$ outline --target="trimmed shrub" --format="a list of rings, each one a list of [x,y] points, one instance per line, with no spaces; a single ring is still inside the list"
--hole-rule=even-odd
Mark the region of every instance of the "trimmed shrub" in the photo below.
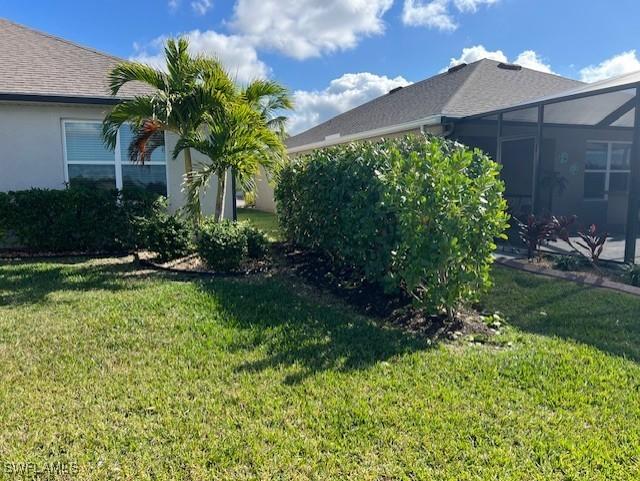
[[[451,318],[461,304],[475,300],[480,292],[490,284],[489,274],[496,238],[503,237],[507,226],[506,203],[502,196],[504,186],[499,177],[499,166],[479,150],[469,150],[463,145],[436,137],[408,136],[403,138],[351,144],[317,151],[293,160],[279,172],[275,194],[280,224],[286,237],[300,246],[324,253],[337,268],[352,270],[354,274],[372,282],[383,284],[389,289],[402,289],[429,311],[446,311]]]
[[[245,235],[247,244],[247,254],[250,259],[261,259],[265,257],[268,251],[269,242],[265,233],[248,223],[241,223],[241,227]]]
[[[2,242],[8,233],[10,229],[10,197],[8,193],[0,192],[0,247],[2,244]]]
[[[563,271],[576,271],[584,267],[588,262],[582,257],[571,255],[560,255],[555,258],[553,264],[553,268]]]
[[[282,168],[278,173],[275,194],[279,224],[285,238],[301,246],[327,255],[336,267],[352,269],[355,277],[361,277],[371,281],[379,281],[388,274],[392,252],[397,244],[397,221],[393,208],[384,202],[385,184],[382,175],[389,170],[389,142],[376,143],[355,143],[315,151],[309,155],[297,158]]]
[[[6,193],[0,201],[0,224],[15,236],[17,244],[22,248],[36,252],[123,252],[135,248],[137,242],[134,218],[148,215],[152,210],[155,196],[135,191],[110,191],[72,187],[61,190],[35,189]]]
[[[623,277],[627,283],[633,286],[640,287],[640,265],[632,264],[628,264],[630,265],[625,266]]]
[[[190,223],[177,215],[168,215],[166,199],[159,199],[155,204],[151,215],[147,217],[139,217],[137,221],[138,229],[138,247],[143,248],[156,253],[159,261],[164,262],[184,257],[194,252],[195,248],[192,241],[193,235],[193,229]]]
[[[227,221],[215,222],[211,220],[207,220],[200,225],[196,236],[197,252],[209,268],[221,271],[231,271],[238,268],[247,255],[247,239],[243,228],[241,225]]]

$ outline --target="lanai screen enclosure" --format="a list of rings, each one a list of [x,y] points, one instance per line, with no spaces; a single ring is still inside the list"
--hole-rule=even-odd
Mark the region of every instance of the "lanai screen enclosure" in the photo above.
[[[456,122],[454,137],[464,143],[482,149],[503,165],[502,175],[506,185],[506,196],[512,216],[523,220],[528,214],[578,216],[577,226],[585,229],[595,223],[600,230],[609,232],[610,238],[601,258],[635,263],[640,253],[638,246],[640,189],[640,98],[637,93],[640,86],[640,72],[617,78],[583,86],[567,92],[476,116],[472,116]]]

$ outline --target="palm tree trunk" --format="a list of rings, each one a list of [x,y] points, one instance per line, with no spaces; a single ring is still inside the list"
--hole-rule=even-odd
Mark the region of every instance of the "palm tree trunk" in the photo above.
[[[218,180],[217,183],[216,199],[215,212],[215,221],[218,222],[222,220],[223,208],[224,199],[225,183],[226,172],[222,171],[217,173]]]
[[[184,159],[186,179],[186,183],[188,184],[192,181],[193,175],[192,176],[193,168],[191,150],[189,147],[184,150]],[[192,210],[195,214],[193,221],[198,224],[201,216],[201,209],[199,197],[192,200],[194,205]]]

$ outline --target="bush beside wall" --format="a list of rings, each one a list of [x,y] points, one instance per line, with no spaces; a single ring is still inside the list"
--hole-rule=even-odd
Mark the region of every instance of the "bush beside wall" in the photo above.
[[[506,203],[502,196],[504,186],[499,177],[499,166],[479,150],[472,151],[459,144],[436,137],[409,136],[404,138],[351,144],[319,150],[293,160],[279,174],[275,195],[281,227],[286,237],[302,247],[320,252],[329,258],[336,268],[351,270],[354,276],[407,292],[421,305],[432,311],[446,311],[450,316],[463,303],[471,301],[490,283],[489,272],[496,238],[502,236],[507,227]]]
[[[134,191],[118,192],[74,187],[61,190],[37,189],[5,193],[0,193],[0,232],[14,236],[19,247],[34,252],[121,252],[131,250],[137,247],[136,218],[151,215],[155,198],[144,192]]]

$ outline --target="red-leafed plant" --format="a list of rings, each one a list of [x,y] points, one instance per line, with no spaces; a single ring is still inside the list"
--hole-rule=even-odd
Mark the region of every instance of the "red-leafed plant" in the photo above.
[[[519,220],[518,219],[519,233],[520,237],[528,250],[528,257],[531,261],[535,257],[539,257],[539,251],[541,244],[546,241],[554,239],[554,224],[550,220],[539,218],[534,215],[529,215],[525,223]]]
[[[582,239],[582,242],[576,242],[579,246],[587,251],[586,256],[583,252],[584,256],[588,258],[593,265],[597,264],[603,251],[606,242],[608,237],[608,232],[598,232],[597,224],[592,224],[586,232],[578,232],[578,236]]]
[[[570,234],[571,228],[576,221],[578,217],[574,215],[572,216],[561,216],[557,217],[553,216],[550,221],[552,225],[552,240],[554,241],[561,240],[568,244],[573,248],[573,245],[570,238]]]

